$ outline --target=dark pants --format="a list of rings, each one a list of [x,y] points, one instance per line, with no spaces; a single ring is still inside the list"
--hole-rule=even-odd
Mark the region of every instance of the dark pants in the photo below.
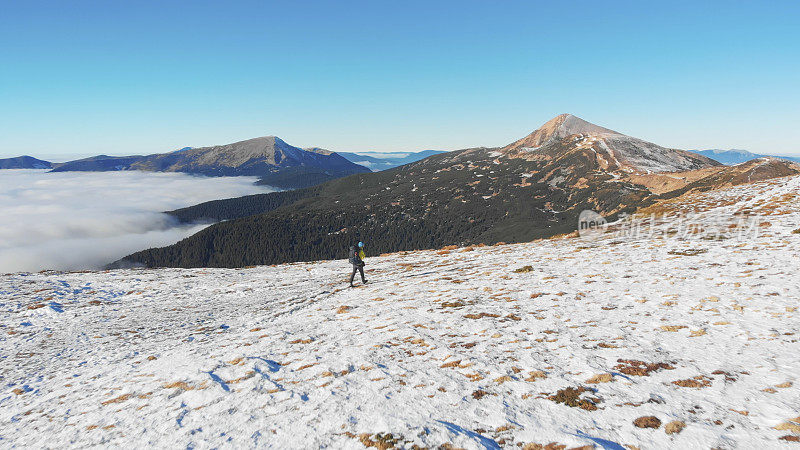
[[[363,265],[359,265],[353,264],[352,268],[353,266],[352,272],[350,278],[350,283],[352,286],[355,275],[356,275],[357,270],[359,272],[363,283],[367,282],[366,281],[365,279]]]

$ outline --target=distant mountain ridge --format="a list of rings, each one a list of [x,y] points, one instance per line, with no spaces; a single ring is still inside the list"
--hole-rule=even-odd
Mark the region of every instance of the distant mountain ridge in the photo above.
[[[705,156],[726,165],[733,165],[743,163],[755,159],[767,157],[779,158],[796,162],[800,162],[800,157],[774,155],[758,154],[746,150],[736,149],[725,150],[721,149],[708,149],[706,150],[690,150],[691,152]]]
[[[275,136],[266,136],[228,144],[209,147],[195,148],[186,147],[176,151],[160,154],[125,156],[111,156],[101,155],[63,163],[56,166],[52,172],[138,170],[156,172],[178,172],[211,176],[260,176],[259,184],[266,184],[281,188],[302,188],[340,177],[369,171],[369,169],[353,163],[338,154],[320,149],[306,150],[292,146]]]
[[[29,156],[19,156],[19,157],[0,159],[0,169],[48,169],[52,168],[53,164],[47,161],[42,160]]]
[[[389,156],[385,153],[377,152],[361,152],[357,153],[345,152],[336,152],[354,163],[367,167],[373,171],[387,170],[398,166],[410,163],[438,154],[444,153],[446,151],[428,150],[418,152],[406,153],[405,156]],[[388,155],[395,154],[390,152]],[[406,152],[398,152],[402,154]]]

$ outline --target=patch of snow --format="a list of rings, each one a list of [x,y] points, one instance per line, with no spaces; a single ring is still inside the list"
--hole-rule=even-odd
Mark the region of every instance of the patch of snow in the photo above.
[[[607,448],[633,445],[645,448],[779,448],[784,432],[773,428],[798,415],[800,348],[797,332],[800,285],[795,264],[800,256],[800,235],[791,233],[800,219],[800,176],[709,193],[691,205],[729,213],[744,209],[772,211],[768,225],[750,240],[634,241],[555,239],[520,244],[441,251],[419,251],[367,258],[367,286],[348,289],[349,264],[344,260],[236,269],[169,269],[74,273],[19,273],[0,276],[2,345],[0,433],[7,447],[137,446],[192,447],[360,448],[359,434],[391,433],[410,446],[436,447],[445,443],[471,449],[555,442],[571,447],[594,444]],[[562,389],[586,387],[599,408],[586,410],[549,399]],[[642,416],[686,422],[680,433],[638,428],[632,422]],[[643,373],[635,361],[664,364]],[[589,382],[602,373],[606,382]]]

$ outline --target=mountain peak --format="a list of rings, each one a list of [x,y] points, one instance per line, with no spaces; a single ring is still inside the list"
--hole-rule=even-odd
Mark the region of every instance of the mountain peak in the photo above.
[[[621,135],[618,132],[602,127],[593,124],[571,114],[564,113],[559,115],[548,121],[536,130],[527,136],[507,146],[507,148],[536,148],[548,141],[554,138],[559,139],[575,134],[600,135],[604,136],[609,135]]]
[[[560,158],[583,152],[588,159],[596,159],[596,164],[604,170],[643,173],[690,170],[719,164],[706,157],[679,150],[665,148],[591,123],[571,114],[560,114],[547,122],[529,135],[501,149],[501,153],[512,157],[533,158]]]

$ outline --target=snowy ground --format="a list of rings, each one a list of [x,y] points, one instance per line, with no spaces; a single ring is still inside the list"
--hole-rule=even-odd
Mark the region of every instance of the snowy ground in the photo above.
[[[16,274],[0,276],[0,383],[0,447],[114,446],[225,447],[312,447],[359,448],[395,442],[398,446],[489,448],[551,443],[610,448],[773,448],[800,445],[793,441],[800,433],[800,289],[797,269],[800,241],[800,176],[693,198],[693,204],[771,215],[756,238],[675,241],[662,239],[584,241],[576,238],[480,248],[414,252],[367,259],[368,286],[346,289],[347,261],[337,261],[229,270],[123,270],[108,272]]]

